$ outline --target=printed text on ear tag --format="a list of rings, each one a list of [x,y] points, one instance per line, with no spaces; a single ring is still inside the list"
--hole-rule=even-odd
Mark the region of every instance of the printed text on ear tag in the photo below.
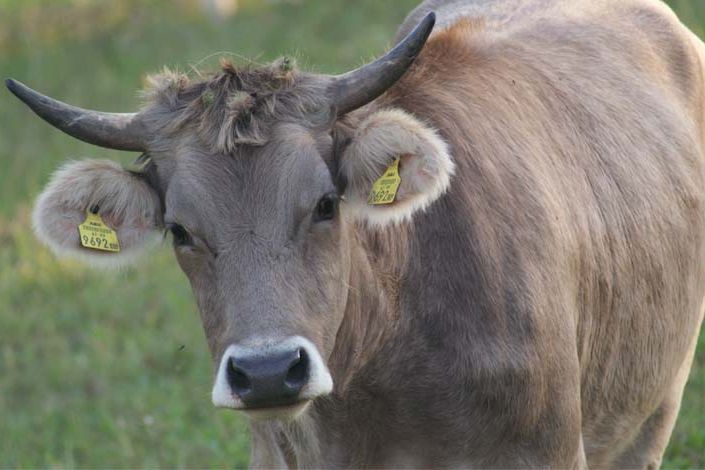
[[[400,157],[397,157],[391,165],[387,169],[383,175],[374,183],[368,198],[368,204],[375,205],[389,204],[394,202],[401,180],[399,173],[399,167]]]
[[[86,220],[78,226],[81,245],[86,248],[112,252],[120,252],[119,244],[116,232],[106,225],[98,214],[94,214],[89,210],[86,214]]]

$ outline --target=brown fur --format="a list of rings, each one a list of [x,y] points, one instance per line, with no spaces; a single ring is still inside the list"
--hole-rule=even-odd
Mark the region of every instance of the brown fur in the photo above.
[[[430,40],[414,69],[376,106],[397,106],[429,120],[449,143],[459,169],[446,204],[463,200],[462,218],[477,228],[453,231],[476,234],[465,242],[489,264],[480,272],[500,276],[486,288],[495,295],[483,304],[489,323],[480,321],[485,339],[502,317],[516,329],[516,321],[506,317],[514,309],[531,321],[529,330],[516,330],[524,338],[506,343],[506,332],[496,338],[502,344],[528,344],[527,359],[542,357],[541,368],[532,373],[538,381],[530,410],[538,416],[558,404],[546,392],[564,389],[567,397],[580,391],[581,408],[574,417],[581,422],[589,466],[609,466],[638,435],[642,422],[669,396],[665,395],[702,320],[703,270],[702,45],[657,2],[538,2],[553,14],[536,23],[530,18],[500,21],[501,29],[489,29],[479,20],[462,20]],[[523,299],[513,308],[496,295],[506,296],[517,289],[506,283],[512,279]],[[656,465],[666,443],[660,438],[650,457]],[[497,264],[509,252],[509,271]],[[492,349],[483,344],[481,358]],[[569,361],[577,342],[577,357]],[[672,419],[663,424],[670,430]],[[531,331],[531,343],[524,335]]]

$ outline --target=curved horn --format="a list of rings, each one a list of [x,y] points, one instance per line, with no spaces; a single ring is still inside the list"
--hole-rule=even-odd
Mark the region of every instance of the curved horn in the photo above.
[[[360,107],[372,101],[383,93],[401,78],[412,64],[425,44],[435,24],[436,17],[434,12],[430,12],[423,19],[406,37],[384,56],[369,64],[348,73],[334,77],[332,85],[332,99],[339,115],[343,115]]]
[[[144,126],[136,113],[106,113],[83,109],[58,101],[37,92],[19,82],[12,79],[6,79],[6,85],[9,90],[28,106],[40,117],[55,127],[72,136],[85,142],[107,148],[131,151],[145,151],[146,134]]]

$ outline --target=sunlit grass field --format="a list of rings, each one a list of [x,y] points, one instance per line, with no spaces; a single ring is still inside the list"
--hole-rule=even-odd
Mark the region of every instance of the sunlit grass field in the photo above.
[[[213,410],[209,397],[211,382],[210,360],[188,283],[178,268],[166,242],[139,266],[116,273],[94,272],[74,263],[57,261],[33,238],[29,218],[30,204],[57,165],[69,158],[111,158],[128,164],[137,155],[101,150],[70,138],[42,123],[2,88],[0,92],[0,467],[244,467],[248,460],[248,436],[244,419],[233,413]],[[0,76],[17,78],[46,93],[75,104],[111,111],[133,111],[138,105],[136,90],[142,87],[145,74],[167,66],[187,71],[212,67],[222,55],[241,61],[234,53],[263,63],[285,53],[297,57],[302,67],[319,72],[342,72],[382,52],[389,44],[397,26],[417,0],[298,0],[240,1],[236,16],[215,19],[195,1],[0,0]],[[678,423],[664,466],[668,468],[705,468],[705,335],[700,345]],[[705,32],[705,2],[681,0],[673,3],[683,19],[701,35]]]

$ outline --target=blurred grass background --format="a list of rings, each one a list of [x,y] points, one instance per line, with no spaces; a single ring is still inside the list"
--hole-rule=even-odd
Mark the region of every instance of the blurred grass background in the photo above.
[[[29,215],[32,201],[57,165],[69,158],[111,158],[128,164],[136,155],[98,149],[70,138],[42,123],[3,89],[0,93],[0,467],[244,467],[248,460],[248,435],[243,417],[214,409],[210,403],[210,360],[188,284],[165,243],[143,265],[116,273],[92,272],[77,264],[56,261],[32,236]],[[142,87],[145,74],[166,66],[183,70],[213,66],[226,50],[261,62],[292,53],[307,70],[341,73],[382,52],[394,35],[395,29],[418,0],[239,0],[123,0],[110,2],[95,0],[0,0],[0,75],[17,78],[42,91],[70,103],[111,111],[133,111],[137,105],[136,91]],[[702,338],[664,468],[705,468],[705,334]],[[705,1],[675,0],[670,4],[701,38],[705,32]]]

